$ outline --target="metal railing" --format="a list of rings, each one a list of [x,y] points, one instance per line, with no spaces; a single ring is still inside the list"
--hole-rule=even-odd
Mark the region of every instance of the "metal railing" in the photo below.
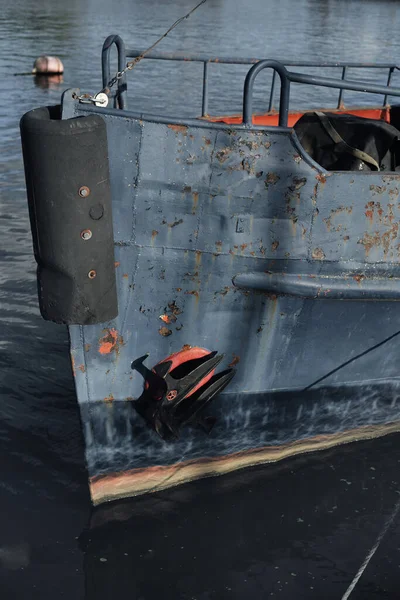
[[[268,105],[268,112],[273,111],[277,74],[280,78],[281,84],[279,124],[287,123],[291,82],[312,85],[334,88],[338,89],[337,109],[343,108],[344,90],[360,91],[384,95],[383,106],[387,106],[389,95],[400,96],[400,89],[391,87],[392,77],[395,70],[399,68],[396,64],[390,63],[334,62],[324,61],[286,61],[266,60],[255,58],[216,57],[199,54],[169,53],[155,51],[145,55],[144,60],[158,60],[203,63],[202,94],[202,117],[207,117],[209,108],[209,64],[252,65],[245,80],[243,100],[243,120],[247,125],[251,125],[252,99],[252,93],[254,80],[259,71],[268,67],[273,69]],[[128,59],[141,57],[143,51],[138,49],[125,49],[125,45],[119,36],[109,36],[103,45],[102,60],[103,82],[111,80],[110,61],[110,55],[111,47],[116,43],[118,54],[118,68],[120,72]],[[387,71],[387,81],[386,86],[376,85],[360,81],[345,79],[350,68],[370,70],[382,69]],[[341,79],[322,77],[288,71],[285,67],[316,68],[341,68]],[[127,108],[127,85],[125,76],[118,81],[118,89],[115,100],[116,107]]]

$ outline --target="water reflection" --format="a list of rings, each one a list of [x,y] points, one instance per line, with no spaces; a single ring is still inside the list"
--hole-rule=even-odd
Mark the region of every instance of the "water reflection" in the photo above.
[[[49,89],[54,90],[59,89],[60,85],[64,82],[64,78],[62,74],[58,74],[54,75],[35,75],[34,82],[36,86],[42,89]]]
[[[133,600],[148,600],[158,598],[207,600],[225,598],[260,600],[277,594],[280,598],[335,599],[341,598],[398,499],[398,481],[393,480],[390,465],[382,470],[382,458],[385,454],[394,467],[400,457],[400,451],[396,446],[397,436],[376,440],[249,470],[216,479],[209,479],[151,495],[103,505],[93,511],[89,527],[80,537],[80,546],[83,552],[87,600],[103,600],[128,596]],[[363,589],[370,593],[356,597],[371,597],[370,592],[378,593],[384,583],[384,571],[380,579],[373,569],[364,576]]]

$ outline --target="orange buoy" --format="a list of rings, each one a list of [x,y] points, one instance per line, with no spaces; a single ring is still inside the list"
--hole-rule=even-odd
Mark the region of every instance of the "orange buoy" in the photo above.
[[[34,63],[33,72],[34,74],[43,75],[62,74],[64,71],[64,67],[62,61],[58,57],[50,56],[46,56],[44,55],[37,58]]]

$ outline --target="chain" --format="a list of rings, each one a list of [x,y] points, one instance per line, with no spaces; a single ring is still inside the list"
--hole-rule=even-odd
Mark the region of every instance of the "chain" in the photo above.
[[[147,54],[153,50],[169,33],[183,21],[189,18],[200,6],[204,4],[207,0],[202,0],[185,15],[176,20],[163,35],[158,38],[155,43],[145,50],[144,52],[127,63],[125,67],[122,71],[118,71],[115,75],[100,92],[92,96],[89,94],[85,94],[78,96],[76,95],[73,97],[83,103],[93,103],[98,106],[104,105],[107,106],[108,100],[107,95],[108,97],[111,92],[112,87],[129,71],[133,70],[138,63],[145,58]]]

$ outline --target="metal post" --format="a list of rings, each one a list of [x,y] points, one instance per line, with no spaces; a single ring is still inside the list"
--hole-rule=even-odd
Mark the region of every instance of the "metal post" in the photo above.
[[[287,127],[289,107],[290,83],[288,76],[288,72],[282,63],[274,60],[264,60],[254,65],[249,71],[246,77],[244,86],[243,109],[243,123],[247,126],[252,126],[253,100],[253,88],[255,79],[260,71],[266,68],[272,68],[277,72],[280,78],[281,87],[280,94],[279,121],[279,127]]]
[[[387,87],[389,87],[391,82],[392,76],[394,71],[394,67],[390,67],[389,69],[387,83]],[[388,96],[388,94],[387,93],[384,97],[383,104],[384,107],[387,106]]]
[[[337,108],[339,109],[344,107],[343,101],[344,89],[340,89],[339,94]],[[347,66],[344,66],[342,70],[342,75],[341,79],[344,80],[345,80],[347,71]]]
[[[102,71],[103,87],[106,87],[111,79],[110,62],[110,53],[112,45],[115,44],[117,48],[118,56],[118,71],[122,71],[126,65],[126,54],[125,45],[121,37],[117,35],[109,35],[106,39],[103,45],[102,52]],[[118,88],[115,100],[118,108],[126,110],[128,108],[127,103],[127,91],[126,76],[124,75],[118,82]]]
[[[270,112],[272,110],[273,106],[273,101],[275,89],[276,79],[276,72],[274,69],[272,79],[270,92],[270,96],[268,108],[268,112]]]
[[[208,62],[204,62],[203,65],[203,78],[202,99],[202,116],[204,117],[208,115]]]

